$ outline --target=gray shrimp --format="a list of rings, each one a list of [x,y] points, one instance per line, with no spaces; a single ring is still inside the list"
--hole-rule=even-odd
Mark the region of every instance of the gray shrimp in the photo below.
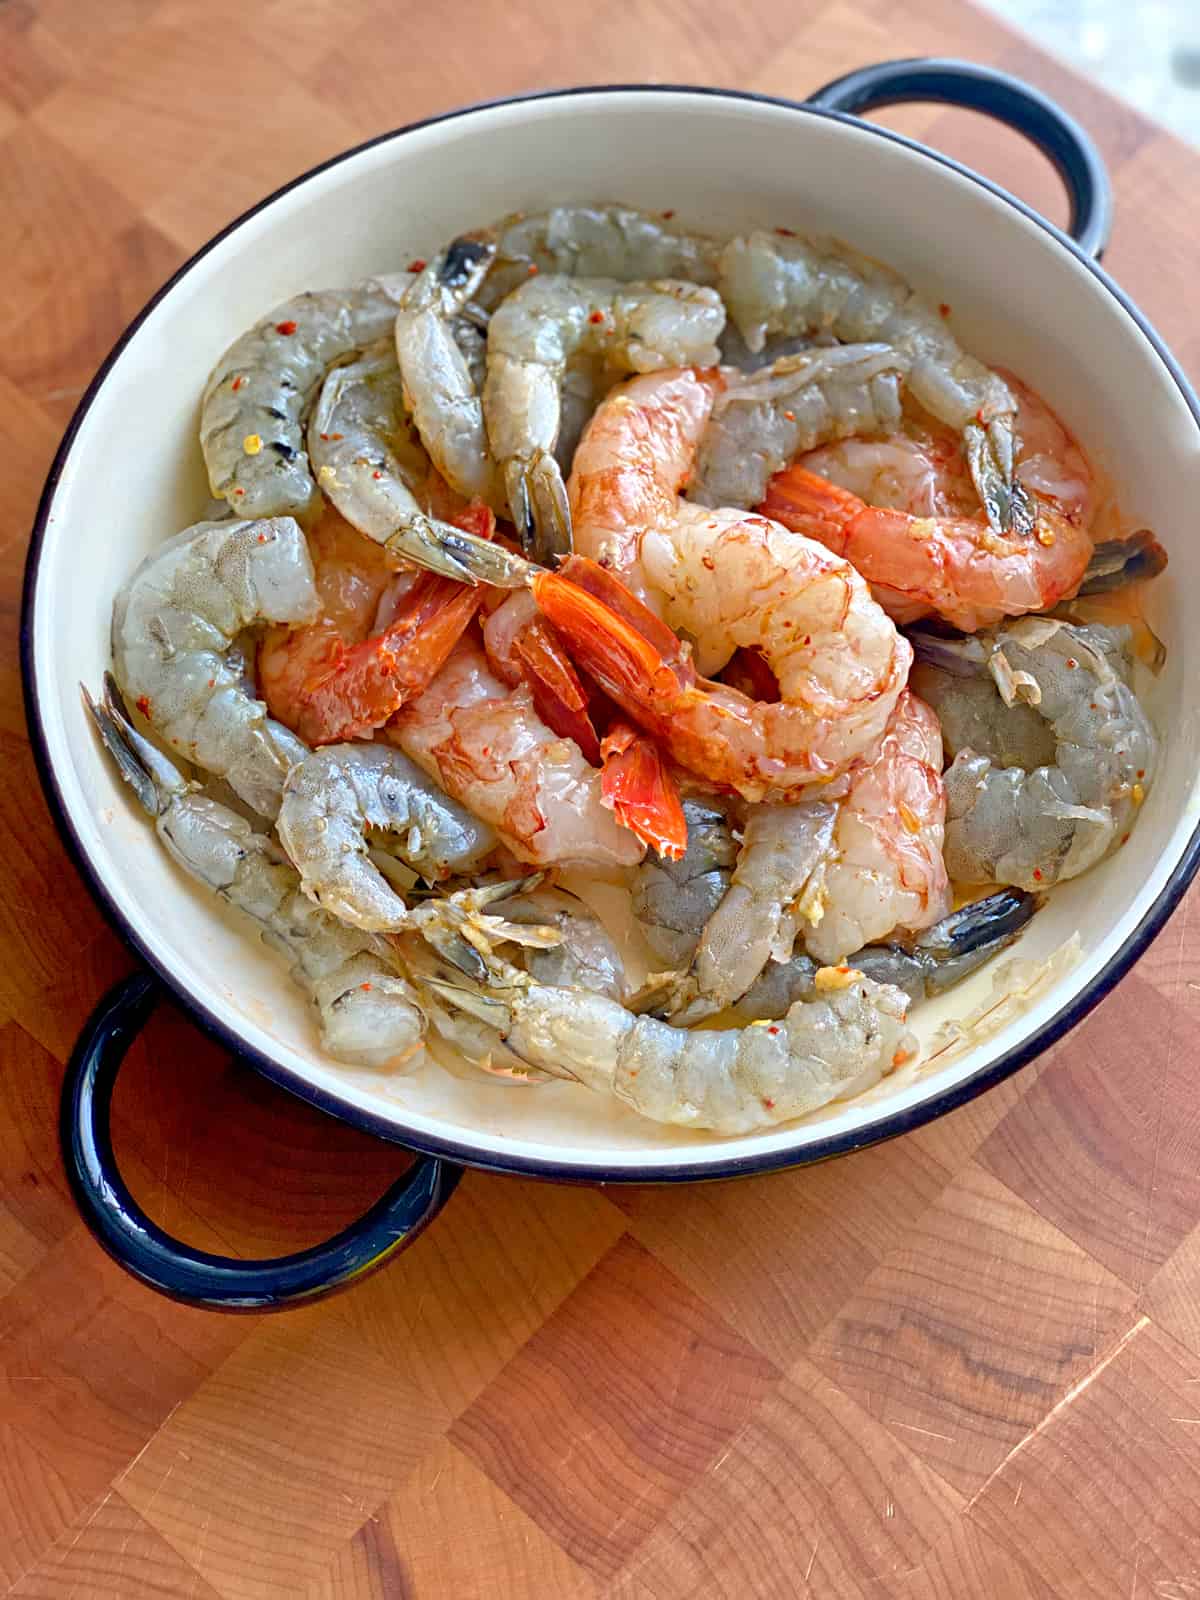
[[[168,744],[200,768],[226,779],[238,795],[265,817],[275,818],[288,772],[309,753],[306,745],[270,715],[245,682],[242,656],[232,647],[242,631],[262,622],[305,623],[317,619],[319,603],[307,541],[297,522],[288,517],[199,523],[151,552],[116,598],[113,611],[112,642],[114,669],[122,690]]]
[[[406,277],[371,279],[352,288],[305,292],[278,306],[227,348],[211,373],[201,401],[200,441],[213,496],[228,502],[235,513],[254,517],[292,515],[307,521],[319,511],[321,499],[304,447],[303,421],[324,374],[336,362],[390,333]]]
[[[904,991],[913,1002],[945,992],[1011,945],[1037,909],[1038,899],[1024,892],[1004,889],[952,913],[908,942],[891,942],[868,946],[847,958],[846,965],[878,983],[889,984]],[[816,993],[815,980],[820,964],[804,953],[781,962],[770,961],[749,989],[732,1004],[733,1015],[742,1020],[777,1020],[791,1005]]]
[[[486,232],[496,243],[496,257],[478,299],[491,310],[531,275],[541,273],[613,279],[624,282],[669,278],[686,279],[698,285],[716,286],[722,240],[670,227],[670,217],[614,204],[601,206],[561,205],[539,213],[519,214],[501,220]]]
[[[908,998],[902,991],[850,971],[823,969],[814,977],[815,998],[794,1003],[778,1024],[753,1023],[741,1028],[689,1031],[631,1011],[606,996],[585,990],[537,983],[525,973],[493,958],[491,980],[486,984],[426,979],[423,984],[445,1006],[478,1018],[502,1040],[508,1050],[530,1066],[612,1096],[652,1121],[736,1135],[769,1128],[869,1088],[915,1051],[916,1042],[905,1026]]]
[[[716,399],[688,487],[688,498],[702,505],[752,508],[764,498],[770,478],[803,451],[855,435],[888,433],[898,427],[901,417],[901,388],[910,366],[907,356],[884,343],[825,346],[786,356],[746,377],[736,373]]]
[[[675,984],[669,1015],[679,1026],[689,1026],[722,1010],[749,989],[772,958],[780,962],[790,957],[807,895],[820,889],[822,870],[831,853],[839,809],[836,802],[817,801],[791,805],[755,805],[747,809],[737,861],[724,896],[706,922],[687,971]]]
[[[913,684],[937,711],[953,762],[944,774],[948,802],[944,857],[951,876],[965,882],[1008,884],[1035,891],[1080,874],[1124,840],[1153,781],[1158,749],[1155,733],[1130,684],[1129,630],[1031,617],[960,640],[916,636],[919,661]]]
[[[409,758],[393,746],[355,743],[322,747],[292,770],[285,784],[278,820],[279,838],[301,877],[302,891],[317,904],[347,923],[371,931],[399,930],[420,921],[425,908],[410,909],[370,858],[367,830],[380,830],[396,836],[395,853],[430,883],[475,870],[497,847],[495,832],[446,795]]]
[[[757,230],[730,242],[722,253],[719,288],[734,321],[750,350],[760,350],[768,335],[792,335],[826,328],[843,341],[884,341],[909,359],[908,389],[926,409],[949,426],[961,430],[970,471],[990,523],[1000,531],[1033,532],[1034,503],[1014,477],[1014,429],[1018,401],[1000,377],[961,349],[940,313],[921,298],[895,273],[843,246]]]
[[[504,509],[503,489],[498,480],[492,458],[476,374],[455,333],[455,320],[482,282],[494,257],[494,245],[484,239],[465,237],[455,241],[417,276],[404,296],[394,323],[394,340],[406,401],[422,442],[433,463],[451,487],[466,498],[481,500],[499,512]]]
[[[507,297],[491,316],[488,333],[488,358],[483,403],[491,449],[502,473],[508,505],[527,552],[541,564],[571,549],[570,515],[562,476],[555,454],[562,418],[561,388],[568,363],[584,355],[602,355],[611,371],[652,372],[676,366],[712,366],[719,356],[715,342],[724,325],[724,309],[715,290],[676,279],[624,284],[614,279],[537,275]]]
[[[687,852],[677,861],[649,853],[633,873],[632,910],[643,935],[657,957],[672,969],[682,968],[690,961],[704,928],[727,892],[739,849],[724,812],[692,796],[682,800],[687,824]]]
[[[479,540],[424,512],[417,494],[429,477],[430,459],[413,434],[393,340],[387,339],[368,349],[358,361],[335,367],[326,378],[308,427],[309,453],[320,487],[352,526],[395,553],[442,575],[474,583],[481,572],[488,581],[507,586],[517,581],[514,559],[500,546]],[[460,561],[464,538],[472,540],[476,557],[469,572]],[[456,339],[465,324],[455,324]]]
[[[182,869],[260,925],[264,941],[290,961],[292,979],[308,993],[316,1010],[322,1048],[338,1061],[376,1068],[397,1065],[420,1047],[426,1023],[414,992],[383,939],[348,927],[313,904],[302,893],[299,875],[274,842],[229,808],[204,795],[127,722],[108,679],[104,704],[98,706],[84,690],[85,704],[112,758],[148,813],[166,850]]]
[[[620,1001],[626,994],[625,969],[619,951],[599,918],[580,898],[561,889],[538,888],[529,893],[503,901],[494,908],[510,924],[556,928],[561,941],[551,946],[532,946],[524,952],[524,968],[537,983],[552,986],[587,990]]]

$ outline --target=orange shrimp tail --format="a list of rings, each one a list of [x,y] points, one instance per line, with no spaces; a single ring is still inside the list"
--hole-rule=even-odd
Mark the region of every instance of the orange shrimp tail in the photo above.
[[[539,609],[566,641],[572,656],[623,709],[642,714],[659,707],[665,712],[683,690],[695,682],[695,673],[675,634],[607,571],[584,557],[571,557],[560,574],[540,573],[533,579],[532,590]]]
[[[535,708],[544,723],[556,733],[575,742],[588,762],[597,767],[601,765],[601,745],[589,712],[588,694],[561,642],[549,623],[542,619],[535,619],[524,628],[514,641],[513,650],[521,666],[523,677],[531,692]]]
[[[617,821],[666,859],[679,860],[687,850],[687,825],[678,788],[656,744],[624,723],[615,723],[602,743],[603,766],[601,778],[602,803],[613,811]]]
[[[863,509],[864,503],[854,494],[798,465],[794,465],[775,474],[768,483],[766,496],[755,511],[780,523],[792,531],[815,540],[842,555],[847,533],[854,519]]]
[[[435,574],[421,574],[406,597],[403,609],[384,630],[348,648],[341,642],[305,686],[297,731],[313,745],[327,744],[358,736],[383,726],[398,709],[425,690],[443,665],[489,593],[484,586],[470,588]],[[487,507],[473,504],[453,517],[454,524],[487,539],[495,532],[495,517]]]

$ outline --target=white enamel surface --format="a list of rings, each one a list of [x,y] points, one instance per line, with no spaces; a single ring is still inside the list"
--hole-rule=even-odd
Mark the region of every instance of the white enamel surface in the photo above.
[[[1200,498],[1200,433],[1167,369],[1121,305],[1049,235],[987,191],[931,160],[860,129],[766,105],[666,92],[585,96],[489,109],[387,141],[307,181],[236,230],[189,271],[140,327],[108,376],[81,427],[54,500],[37,582],[34,642],[37,683],[50,756],[72,824],[114,903],[180,987],[261,1052],[313,1087],[391,1123],[399,1136],[470,1144],[481,1159],[629,1170],[666,1164],[702,1175],[707,1165],[803,1148],[830,1135],[861,1131],[980,1072],[1053,1016],[1115,955],[1162,891],[1197,822],[1197,722],[1185,684],[1200,681],[1200,630],[1183,625],[1183,597],[1200,583],[1200,548],[1191,536],[1192,509]],[[1046,955],[1078,929],[1083,959],[1014,1025],[951,1066],[763,1136],[723,1140],[660,1128],[572,1085],[523,1090],[454,1078],[431,1062],[409,1077],[347,1072],[316,1054],[304,1001],[274,957],[174,870],[100,753],[80,709],[78,682],[97,684],[107,663],[111,597],[148,549],[202,515],[206,494],[196,436],[198,397],[212,362],[242,329],[290,294],[399,268],[457,231],[513,210],[572,198],[676,209],[683,222],[717,231],[762,224],[832,232],[897,268],[953,312],[953,327],[973,353],[1011,368],[1045,396],[1114,479],[1129,515],[1154,528],[1171,553],[1170,575],[1157,585],[1152,619],[1170,647],[1169,665],[1151,693],[1151,710],[1166,739],[1165,764],[1128,847],[1083,879],[1058,890],[1020,946],[1020,955]],[[916,1015],[921,1034],[966,1011],[991,988],[987,974]]]

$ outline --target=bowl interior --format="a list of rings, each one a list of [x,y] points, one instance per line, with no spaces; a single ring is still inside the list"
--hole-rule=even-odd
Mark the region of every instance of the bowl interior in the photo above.
[[[1183,597],[1200,583],[1200,552],[1186,531],[1200,488],[1200,433],[1180,389],[1136,322],[1107,288],[1045,230],[978,184],[914,150],[859,127],[765,103],[710,94],[612,91],[513,103],[461,115],[384,140],[304,181],[241,223],[187,270],[129,338],[79,425],[45,525],[35,598],[32,642],[38,709],[65,813],[114,907],[165,971],[212,1015],[308,1088],[366,1112],[407,1139],[465,1145],[497,1164],[690,1172],[775,1161],[830,1140],[860,1137],[983,1070],[1050,1023],[1118,954],[1166,886],[1197,823],[1197,716],[1182,687],[1200,678],[1200,630],[1183,626]],[[1171,572],[1152,591],[1149,617],[1170,648],[1166,669],[1149,689],[1149,706],[1165,742],[1162,769],[1127,846],[1083,879],[1059,889],[1019,946],[1019,956],[1041,963],[1078,934],[1078,957],[1068,973],[1003,1010],[1001,1027],[979,1044],[898,1076],[868,1095],[763,1136],[719,1139],[656,1126],[585,1090],[559,1084],[532,1091],[450,1075],[431,1062],[409,1076],[347,1071],[317,1055],[304,999],[257,937],[176,872],[98,748],[81,710],[78,683],[97,684],[108,661],[111,598],[146,552],[202,514],[208,497],[196,438],[199,394],[212,363],[243,328],[292,293],[398,269],[456,232],[510,211],[559,201],[608,199],[677,212],[683,223],[714,232],[757,224],[836,234],[901,271],[934,300],[948,302],[962,343],[984,359],[1013,369],[1047,398],[1117,485],[1127,514],[1154,529],[1170,550]],[[988,971],[915,1015],[925,1041],[993,993]]]

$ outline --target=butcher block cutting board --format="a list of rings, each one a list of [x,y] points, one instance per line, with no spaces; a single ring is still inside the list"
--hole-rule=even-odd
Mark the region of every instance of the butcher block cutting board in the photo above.
[[[948,0],[711,4],[696,0],[427,5],[365,0],[0,0],[0,580],[6,617],[0,716],[0,1593],[44,1597],[698,1600],[701,1596],[975,1600],[1200,1600],[1200,931],[1190,896],[1137,968],[1074,1035],[1002,1087],[916,1134],[821,1168],[715,1187],[613,1190],[569,1188],[470,1174],[434,1229],[386,1270],[336,1300],[278,1318],[228,1318],[177,1308],[109,1264],[79,1223],[59,1168],[54,1119],[63,1063],[91,1006],[133,962],[81,886],[43,806],[23,724],[16,644],[21,565],[43,474],[84,386],[125,323],[178,263],[235,213],[314,163],[378,132],[468,101],[552,84],[653,79],[720,84],[797,96],[855,65],[911,53],[967,56],[1021,75],[1056,97],[1092,131],[1114,174],[1118,217],[1107,264],[1194,372],[1200,364],[1200,156],[979,12]],[[140,1199],[169,1229],[218,1252],[266,1256],[318,1241],[355,1216],[394,1179],[404,1156],[297,1103],[166,1012],[134,1049],[117,1094],[118,1154]],[[972,164],[1061,221],[1066,208],[1052,171],[1014,135],[964,113],[910,106],[884,120]]]

